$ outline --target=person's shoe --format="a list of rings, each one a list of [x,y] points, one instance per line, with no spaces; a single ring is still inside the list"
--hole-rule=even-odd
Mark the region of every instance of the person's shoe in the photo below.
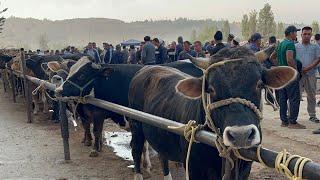
[[[281,127],[288,127],[289,123],[283,122],[281,123]]]
[[[293,129],[306,129],[306,126],[303,125],[298,123],[290,123],[288,127],[288,128]]]
[[[319,123],[320,122],[318,118],[317,120],[317,117],[311,117],[310,116],[309,121],[316,123]]]
[[[320,134],[320,129],[313,131],[313,134]]]

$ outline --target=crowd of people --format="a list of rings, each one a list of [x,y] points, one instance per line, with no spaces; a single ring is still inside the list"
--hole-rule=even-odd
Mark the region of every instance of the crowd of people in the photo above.
[[[272,68],[272,66],[289,66],[295,69],[299,72],[299,77],[285,88],[275,91],[276,99],[280,107],[280,112],[281,126],[296,129],[304,129],[307,127],[298,122],[298,118],[300,105],[300,101],[302,101],[302,92],[305,91],[307,95],[307,109],[311,122],[320,123],[316,115],[316,104],[317,80],[316,75],[320,70],[320,34],[312,35],[312,28],[307,26],[299,29],[294,26],[288,26],[284,31],[285,38],[280,43],[275,36],[268,37],[268,41],[264,45],[262,41],[265,38],[259,33],[252,34],[248,42],[243,45],[254,52],[258,52],[264,48],[277,44],[276,52],[262,64],[267,68]],[[212,41],[204,44],[200,41],[196,41],[192,43],[189,41],[184,41],[182,36],[178,37],[177,42],[174,41],[167,46],[161,39],[145,36],[143,41],[139,46],[131,45],[128,49],[126,46],[116,45],[114,49],[113,44],[103,43],[103,48],[101,49],[93,42],[89,42],[82,52],[92,58],[96,63],[105,64],[134,64],[153,65],[167,63],[188,59],[190,55],[194,57],[207,57],[213,55],[225,47],[236,47],[241,45],[240,39],[232,34],[228,34],[227,42],[223,42],[223,32],[217,31],[214,36]],[[72,54],[81,52],[77,48],[70,46],[65,49],[53,51],[45,51],[44,54],[56,55],[59,54]],[[301,42],[298,41],[297,34],[301,29]],[[320,129],[313,131],[314,134],[320,134]],[[37,54],[41,54],[39,49]],[[271,102],[273,100],[269,97]]]

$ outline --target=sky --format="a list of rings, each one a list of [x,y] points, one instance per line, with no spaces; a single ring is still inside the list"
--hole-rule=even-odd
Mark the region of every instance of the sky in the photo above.
[[[267,3],[271,4],[275,16],[275,20],[287,23],[302,23],[309,24],[315,20],[320,21],[319,0],[0,0],[1,6],[10,8],[4,15],[7,17],[11,16],[20,17],[30,17],[40,19],[60,20],[64,19],[81,18],[98,17],[118,19],[128,22],[149,19],[157,20],[162,19],[172,19],[182,17],[193,19],[205,19],[209,18],[217,20],[224,19],[228,19],[230,22],[235,21],[241,21],[242,15],[255,9],[259,10]]]

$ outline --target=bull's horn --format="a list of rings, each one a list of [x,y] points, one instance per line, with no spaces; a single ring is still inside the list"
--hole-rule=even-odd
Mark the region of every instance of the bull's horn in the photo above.
[[[193,64],[198,67],[202,69],[207,69],[210,65],[210,58],[197,58],[193,57],[189,54],[187,54],[188,57]]]
[[[255,54],[256,57],[259,62],[263,62],[268,59],[275,50],[276,49],[276,45],[273,45],[269,47],[256,53]]]

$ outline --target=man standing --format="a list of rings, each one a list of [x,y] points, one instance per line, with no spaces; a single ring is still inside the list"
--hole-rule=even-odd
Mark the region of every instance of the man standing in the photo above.
[[[177,60],[176,58],[177,61],[178,59],[178,57],[181,51],[182,53],[183,49],[183,42],[184,44],[183,38],[184,37],[180,36],[178,38],[178,44],[176,46],[176,51],[175,49],[176,55]]]
[[[260,33],[255,33],[251,36],[250,40],[249,49],[253,51],[253,52],[257,52],[261,50],[261,45],[262,37]]]
[[[209,46],[207,50],[210,54],[210,56],[214,55],[215,54],[219,51],[225,47],[224,43],[222,43],[223,37],[223,35],[221,31],[217,31],[214,36],[215,44],[215,46],[214,47],[210,46]]]
[[[278,90],[279,96],[280,114],[280,118],[282,122],[281,127],[288,127],[294,129],[305,129],[305,126],[298,123],[297,120],[299,112],[300,101],[299,80],[299,76],[297,80],[292,81],[289,85],[282,89]],[[295,69],[297,69],[298,62],[296,58],[296,49],[294,43],[295,38],[296,39],[297,35],[297,31],[301,31],[294,26],[288,26],[285,31],[286,38],[281,42],[277,48],[277,64],[280,66],[289,66]],[[288,112],[288,106],[287,102],[289,99],[289,118],[287,114]]]
[[[111,60],[110,64],[122,64],[126,63],[125,61],[123,52],[121,52],[121,47],[120,45],[116,45],[116,50],[113,55]]]
[[[168,51],[167,49],[168,58],[167,63],[173,62],[177,60],[176,51],[176,43],[174,40],[170,45]]]
[[[134,45],[130,45],[129,53],[129,57],[128,62],[130,64],[137,64],[136,55],[136,50]]]
[[[317,43],[320,47],[320,34],[316,34],[315,37],[315,39],[316,45]]]
[[[149,36],[145,36],[144,38],[145,44],[142,49],[141,56],[142,64],[147,65],[154,65],[156,60],[155,57],[155,47],[151,42],[151,38]]]
[[[97,63],[101,63],[100,57],[98,52],[97,50],[93,48],[93,43],[89,42],[85,53],[86,54],[93,58],[96,64]]]
[[[196,57],[201,57],[205,58],[206,57],[205,53],[202,49],[202,45],[200,41],[196,41],[195,43],[194,41],[194,49],[196,53]]]
[[[167,60],[168,59],[167,56],[167,50],[163,45],[163,43],[160,43],[159,39],[158,38],[154,38],[153,40],[153,44],[157,47],[156,54],[156,64],[164,64]]]
[[[301,32],[302,42],[300,43],[295,44],[296,49],[297,53],[297,58],[301,61],[302,65],[302,76],[300,82],[300,89],[301,95],[303,90],[305,90],[307,95],[307,108],[309,116],[309,120],[316,123],[320,123],[316,116],[316,80],[317,82],[316,75],[317,67],[320,62],[320,48],[318,45],[311,43],[312,32],[312,28],[307,26],[307,27],[302,28],[302,34]]]
[[[129,57],[129,52],[126,47],[127,46],[123,46],[122,54],[123,52],[125,62],[127,62]]]
[[[178,60],[182,60],[189,59],[190,57],[189,55],[193,56],[191,57],[196,57],[197,53],[196,55],[196,52],[190,49],[191,43],[189,41],[185,41],[183,44],[184,49],[183,49],[182,53],[181,51],[178,57]]]

